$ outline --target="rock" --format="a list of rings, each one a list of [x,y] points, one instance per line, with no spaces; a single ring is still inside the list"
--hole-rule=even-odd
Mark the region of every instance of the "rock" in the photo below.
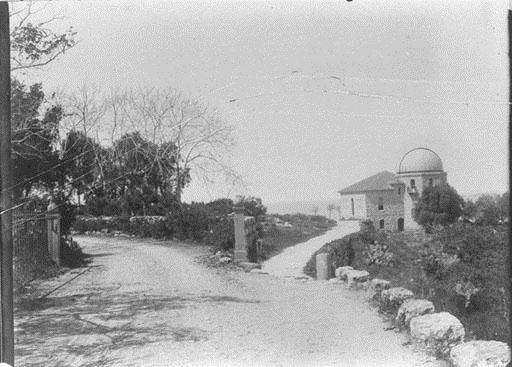
[[[386,280],[382,279],[375,278],[370,281],[371,288],[376,292],[379,293],[386,289],[389,289],[390,287],[390,282]]]
[[[483,341],[475,340],[458,345],[453,348],[450,353],[450,359],[454,367],[506,367],[510,361],[510,347],[505,343],[497,341]]]
[[[435,309],[434,305],[431,301],[423,299],[408,299],[400,306],[397,313],[396,320],[399,326],[403,328],[403,327],[408,328],[410,323],[411,319],[417,316],[433,313]]]
[[[355,286],[360,283],[367,282],[369,278],[369,274],[367,271],[357,270],[347,270],[345,273],[348,283],[349,287],[351,286]]]
[[[253,268],[255,269],[250,270],[250,273],[261,274],[266,275],[264,274],[268,274],[268,272],[266,272],[258,268]]]
[[[222,264],[226,264],[231,262],[233,260],[229,257],[222,257],[219,259],[219,263]]]
[[[446,357],[449,353],[451,348],[463,342],[465,334],[464,328],[460,321],[454,316],[446,312],[440,312],[414,317],[410,322],[410,331],[412,339],[417,343],[425,347],[427,351],[438,357]]]
[[[294,277],[295,280],[306,281],[312,280],[311,279],[311,277],[305,275],[303,276],[298,276]]]
[[[354,270],[353,267],[349,266],[342,266],[344,267],[340,267],[335,270],[335,277],[341,280],[346,280],[346,271],[350,270]]]
[[[110,231],[106,228],[105,228],[101,230],[102,235],[103,234],[106,234]]]
[[[247,262],[241,262],[237,265],[244,269],[244,271],[249,272],[254,269],[261,269],[261,265],[257,263]]]
[[[380,307],[381,311],[390,312],[396,312],[403,302],[414,297],[414,295],[411,291],[401,287],[396,287],[388,289],[382,291],[380,297]]]

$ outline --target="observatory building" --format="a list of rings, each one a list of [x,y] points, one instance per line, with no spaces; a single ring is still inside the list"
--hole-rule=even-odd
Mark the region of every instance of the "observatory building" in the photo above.
[[[416,148],[406,153],[400,160],[396,174],[387,171],[383,171],[351,185],[339,191],[341,198],[341,216],[345,218],[359,219],[364,220],[368,219],[372,221],[377,229],[382,229],[394,231],[413,230],[420,228],[413,218],[412,211],[416,202],[425,187],[443,184],[447,183],[447,175],[444,171],[441,159],[434,151],[426,148]]]

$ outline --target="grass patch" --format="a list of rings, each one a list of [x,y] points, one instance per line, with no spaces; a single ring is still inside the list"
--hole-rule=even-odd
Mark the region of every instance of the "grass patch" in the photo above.
[[[281,223],[288,223],[291,227],[285,227],[270,223],[265,226],[263,232],[263,257],[267,259],[280,253],[287,248],[309,240],[310,239],[319,236],[323,234],[336,225],[336,221],[320,216],[315,216],[299,214],[294,214],[290,215],[272,215],[271,217],[276,218]]]

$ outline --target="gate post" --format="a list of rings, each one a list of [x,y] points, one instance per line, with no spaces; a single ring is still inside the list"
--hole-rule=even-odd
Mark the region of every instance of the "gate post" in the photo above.
[[[48,252],[52,261],[54,261],[60,267],[60,214],[50,214],[46,216],[47,224]],[[55,211],[57,206],[51,201],[47,209],[49,211]]]
[[[234,251],[234,263],[247,262],[247,245],[245,233],[245,217],[244,213],[245,209],[243,206],[236,206],[232,209],[234,210],[234,214],[233,218],[234,222],[235,246]]]
[[[321,253],[316,255],[316,276],[317,280],[329,280],[330,276],[330,263],[329,259],[330,257],[328,253]]]

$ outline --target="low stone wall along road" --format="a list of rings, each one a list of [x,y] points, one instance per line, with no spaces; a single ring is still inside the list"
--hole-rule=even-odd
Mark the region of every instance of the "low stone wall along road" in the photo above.
[[[85,251],[94,256],[90,269],[42,300],[23,303],[16,308],[16,366],[124,366],[400,366],[409,367],[430,365],[426,356],[407,347],[404,334],[384,330],[384,321],[368,306],[362,293],[350,291],[339,285],[328,282],[300,280],[253,273],[207,268],[193,260],[206,252],[207,248],[177,243],[139,239],[90,237],[81,236],[76,238]],[[55,279],[34,284],[38,293],[43,294],[66,282],[84,269],[79,269]],[[342,232],[325,235],[318,243],[336,238]],[[294,272],[300,268],[298,255],[292,259]],[[296,250],[301,262],[307,260],[305,252]],[[273,266],[270,261],[265,268]]]

